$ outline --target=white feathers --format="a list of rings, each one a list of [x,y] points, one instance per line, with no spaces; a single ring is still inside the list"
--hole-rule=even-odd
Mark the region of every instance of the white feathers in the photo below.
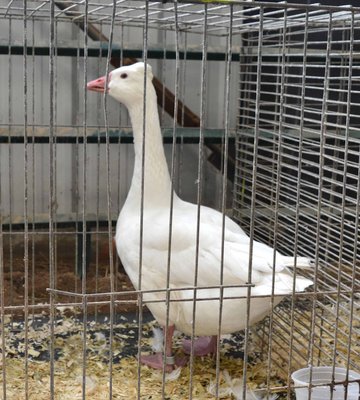
[[[250,239],[240,227],[228,217],[223,218],[222,213],[202,205],[200,213],[197,205],[182,200],[174,193],[164,151],[155,89],[151,81],[151,68],[140,63],[113,70],[108,85],[108,94],[128,108],[133,130],[135,155],[133,177],[127,198],[119,216],[116,231],[116,247],[122,263],[134,286],[138,290],[140,253],[142,262],[141,279],[141,289],[145,292],[144,301],[160,325],[173,325],[184,334],[201,336],[217,335],[219,329],[220,289],[204,289],[219,285],[221,281],[225,285],[235,285],[224,290],[225,301],[221,303],[222,309],[221,334],[230,333],[244,329],[247,318],[247,289],[244,285],[248,282],[251,255],[252,281],[253,285],[249,324],[253,325],[270,313],[273,307],[281,301],[281,296],[292,293],[294,276],[286,268],[293,266],[295,257],[285,257],[266,244],[254,241],[250,244]],[[210,301],[198,301],[194,321],[192,300],[194,296],[194,291],[179,289],[193,286],[195,274],[200,295]],[[302,290],[313,283],[297,275],[297,286]],[[312,264],[307,258],[297,257],[297,265],[307,267]],[[146,83],[146,106],[144,111],[144,70],[149,74]],[[159,335],[154,333],[154,351],[160,350]],[[165,290],[172,288],[170,300],[178,300],[165,305],[166,297]],[[92,90],[99,91],[95,81],[87,86]],[[269,302],[272,294],[278,295],[273,303]],[[169,246],[170,223],[171,227],[171,250]],[[276,264],[272,265],[275,253]],[[144,117],[146,130],[144,135]],[[141,151],[145,145],[146,151]],[[169,265],[169,250],[171,254]]]
[[[182,369],[181,367],[174,369],[173,371],[169,373],[165,373],[165,381],[167,382],[176,381],[180,376]],[[162,380],[162,372],[160,371],[156,371],[153,375],[157,377],[160,380]]]
[[[94,394],[98,388],[98,381],[96,377],[92,376],[86,376],[85,379],[86,394],[89,395]],[[76,378],[76,382],[79,382],[77,383],[82,384],[83,380],[83,377],[81,376],[77,376]]]
[[[164,338],[162,329],[156,328],[153,327],[153,335],[151,345],[153,351],[156,352],[162,352],[163,350]]]
[[[104,333],[100,332],[95,332],[94,337],[95,335],[95,340],[99,342],[102,342],[106,341],[106,337]]]
[[[229,396],[233,393],[232,392],[230,387],[218,387],[218,390],[216,390],[217,384],[216,386],[216,382],[210,382],[210,383],[208,387],[208,392],[215,397],[217,394],[219,398],[223,398],[224,397]]]
[[[216,397],[216,393],[220,398],[226,396],[233,395],[236,400],[244,400],[243,391],[244,391],[243,380],[242,378],[231,378],[227,370],[224,370],[222,374],[225,381],[225,385],[221,385],[218,389],[218,391],[216,391],[217,386],[215,382],[211,382],[208,388],[208,392]],[[259,393],[263,392],[263,390],[256,390],[246,389],[246,400],[276,400],[278,395],[273,395],[269,397],[262,397]]]
[[[181,373],[182,368],[180,367],[178,368],[173,370],[172,372],[168,373],[165,374],[165,381],[174,381],[178,379]]]

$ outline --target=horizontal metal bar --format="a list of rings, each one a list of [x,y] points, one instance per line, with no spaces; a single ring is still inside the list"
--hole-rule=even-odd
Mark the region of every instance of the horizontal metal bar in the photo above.
[[[343,211],[340,207],[335,207],[330,205],[328,206],[323,206],[322,209],[323,216],[331,217],[335,215],[342,215],[343,212],[348,213],[354,214],[356,210],[356,205],[352,206],[346,206]],[[277,211],[280,217],[287,216],[295,216],[297,212],[296,206],[291,206],[289,205],[285,207],[277,207]],[[256,211],[258,215],[265,217],[272,217],[275,212],[275,206],[261,207],[257,205]],[[309,207],[303,206],[300,208],[301,216],[311,216],[316,217],[316,207]],[[236,212],[243,217],[251,217],[250,209],[240,209]],[[339,223],[344,221],[339,218]]]
[[[50,50],[49,45],[38,45],[24,47],[21,43],[10,44],[0,40],[0,54],[5,55],[9,54],[14,55],[23,55],[25,50],[27,55],[44,56],[49,56]],[[76,46],[72,43],[66,44],[62,43],[56,47],[56,55],[60,57],[84,57],[84,48]],[[143,58],[143,48],[133,48],[129,47],[121,48],[118,44],[111,49],[111,57],[116,57]],[[176,60],[176,51],[172,49],[162,48],[147,48],[147,59],[159,59]],[[108,49],[107,44],[100,44],[97,46],[92,45],[87,48],[87,57],[102,57],[106,58],[108,55]],[[183,49],[179,51],[178,56],[180,60],[202,60],[203,56],[202,51],[196,50]],[[206,59],[209,61],[225,61],[227,58],[227,53],[219,50],[213,50],[211,48],[206,53]],[[240,49],[235,47],[231,54],[231,61],[240,61]]]
[[[166,293],[186,291],[194,291],[201,292],[201,290],[215,289],[238,288],[242,288],[255,287],[255,284],[249,283],[242,284],[223,285],[195,286],[188,286],[173,288],[161,288],[146,290],[136,290],[130,291],[94,293],[81,293],[71,292],[55,289],[47,288],[48,292],[61,295],[81,297],[82,298],[89,298],[101,296],[121,296],[128,295],[151,294]],[[252,297],[260,298],[265,297],[269,297],[269,295],[257,295]],[[247,298],[247,295],[241,296],[235,298]],[[211,300],[220,299],[217,297],[212,297]],[[169,301],[176,301],[176,299],[172,299]],[[163,302],[166,301],[165,299],[159,301]],[[201,301],[201,298],[196,299]],[[284,295],[278,295],[281,297]],[[227,297],[223,297],[224,299]]]
[[[264,57],[274,57],[278,61],[279,57],[283,56],[287,57],[293,61],[298,58],[300,67],[300,62],[304,57],[304,48],[286,48],[284,53],[282,46],[274,46],[270,47],[265,45],[262,50],[261,56],[264,61]],[[306,48],[306,54],[307,62],[309,63],[313,60],[317,60],[321,59],[325,61],[326,57],[331,57],[334,63],[334,58],[338,58],[343,61],[344,57],[349,57],[350,53],[343,50],[333,50],[327,55],[326,49]],[[254,57],[255,61],[257,58],[257,48],[254,44],[254,46],[248,46],[244,48],[245,56],[250,57]],[[360,58],[360,53],[355,52],[350,55],[356,60]],[[317,45],[313,42],[308,42],[309,47]],[[267,65],[268,60],[265,59],[265,62],[262,63],[262,66]],[[320,65],[324,68],[324,62]],[[309,67],[314,67],[314,65],[310,64]],[[296,65],[291,65],[291,67],[296,67]],[[277,66],[280,64],[273,64]],[[245,64],[249,66],[249,63]]]
[[[357,141],[352,144],[360,144],[358,140],[360,137],[360,129],[349,129],[347,133],[345,126],[341,125],[338,125],[339,130],[327,130],[325,135],[326,139],[339,140],[345,140],[346,136]],[[286,128],[286,123],[281,134],[281,139],[284,140],[298,138],[300,137],[300,130],[295,129],[289,125],[289,128]],[[317,130],[310,127],[305,127],[302,133],[304,139],[311,139],[320,140],[320,132]],[[267,138],[274,138],[279,139],[280,137],[277,132],[271,131],[271,129],[260,129],[257,135],[260,139]],[[254,137],[254,129],[244,129],[240,128],[238,135],[241,136],[252,138]],[[269,124],[272,122],[264,119],[264,123],[265,122]],[[320,122],[314,120],[310,122],[318,123]],[[306,143],[315,145],[317,143],[313,142],[314,143]],[[297,116],[290,116],[295,119]]]
[[[71,126],[73,127],[59,127],[54,128],[54,143],[84,143],[84,137],[78,133],[81,127]],[[10,131],[8,126],[4,127],[0,127],[0,143],[24,143],[24,128],[21,126],[12,125]],[[200,132],[198,128],[186,128],[178,127],[175,132],[177,143],[195,144],[199,143]],[[33,127],[29,125],[27,138],[27,142],[44,143],[49,143],[49,128],[45,126],[37,126]],[[109,139],[110,143],[133,143],[133,139],[132,130],[127,128],[117,129],[119,128],[109,128]],[[101,129],[88,127],[86,141],[88,143],[106,143],[106,131]],[[225,136],[225,131],[222,129],[204,129],[203,132],[205,142],[210,143],[221,143]],[[163,132],[164,143],[169,144],[173,143],[173,128],[165,128],[161,131]],[[230,132],[227,137],[232,141],[235,136],[235,132]]]
[[[89,298],[103,296],[117,296],[146,294],[159,293],[164,293],[182,291],[197,290],[198,292],[202,290],[212,289],[246,287],[254,287],[254,284],[228,285],[220,285],[207,286],[192,286],[176,288],[168,288],[148,290],[140,290],[117,292],[89,293],[81,293],[71,292],[55,289],[46,289],[51,293],[68,296],[72,296],[84,298]],[[329,295],[338,295],[338,290],[330,290],[328,291],[322,291],[316,292],[312,291],[291,293],[291,296],[316,298],[320,296]],[[357,290],[341,290],[341,293],[346,294],[360,294],[360,288]],[[271,297],[267,294],[265,295],[251,295],[251,298],[266,298]],[[274,297],[284,297],[284,294],[274,294]],[[242,298],[246,299],[247,295],[243,296],[236,296],[236,298]],[[212,297],[212,300],[220,298]],[[163,302],[166,300],[161,300],[159,301]],[[177,301],[172,299],[171,301]]]
[[[84,220],[87,226],[90,227],[99,225],[107,226],[108,222],[107,218],[107,214],[86,213],[83,220],[79,220],[79,213],[68,213],[66,214],[58,214],[54,215],[54,223],[59,227],[81,226]],[[49,227],[49,215],[46,213],[37,213],[34,215],[28,215],[27,222],[29,229],[37,228],[38,229]],[[5,232],[10,226],[14,229],[16,227],[20,229],[24,226],[24,215],[12,215],[11,218],[7,216],[0,216],[0,222]],[[116,223],[119,214],[114,212],[112,216],[112,224]]]
[[[56,303],[54,305],[55,308],[62,308],[81,307],[85,306],[83,302],[69,302],[67,303],[62,302]],[[48,309],[51,307],[50,303],[43,303],[39,304],[29,304],[28,307],[31,310],[41,310]],[[109,305],[112,301],[110,300],[100,300],[96,301],[89,301],[85,304],[88,306]],[[136,304],[139,302],[136,300],[126,299],[128,300],[114,300],[114,305],[131,304]],[[4,306],[4,311],[12,311],[25,310],[25,305],[18,305],[16,306]]]

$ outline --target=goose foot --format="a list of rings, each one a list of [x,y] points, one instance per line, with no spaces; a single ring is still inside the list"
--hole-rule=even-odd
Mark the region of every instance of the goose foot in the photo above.
[[[163,357],[163,353],[154,353],[156,354],[148,355],[142,355],[140,358],[140,362],[143,364],[155,369],[163,369],[163,361],[164,361]],[[187,362],[188,361],[184,358],[172,356],[167,356],[166,359],[167,363],[165,367],[165,371],[168,372],[172,372],[175,368],[179,367],[183,367]]]
[[[187,362],[187,359],[183,357],[177,357],[173,356],[172,349],[172,341],[175,327],[172,325],[167,328],[166,340],[164,344],[164,351],[166,355],[166,361],[165,372],[172,372],[175,368],[184,366]],[[140,361],[141,363],[153,368],[158,369],[163,369],[164,363],[164,353],[160,352],[150,355],[140,355]]]
[[[202,337],[197,338],[199,339],[194,339],[193,344],[194,355],[197,356],[201,356],[212,355],[216,354],[217,348],[217,336],[206,336]],[[187,339],[183,341],[182,346],[183,350],[185,354],[191,354],[191,345],[192,341],[188,339]]]

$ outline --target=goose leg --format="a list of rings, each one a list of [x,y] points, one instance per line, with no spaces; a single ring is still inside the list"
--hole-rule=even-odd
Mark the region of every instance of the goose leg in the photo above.
[[[194,345],[194,355],[197,356],[203,356],[216,354],[217,348],[217,336],[204,336],[194,340],[193,347]],[[191,340],[187,339],[183,341],[182,346],[183,350],[185,354],[191,354]]]
[[[165,346],[166,361],[165,372],[171,372],[175,368],[180,366],[184,366],[187,360],[173,356],[172,349],[172,343],[173,335],[175,328],[174,326],[169,326],[167,329],[166,341]],[[156,369],[163,369],[164,354],[160,352],[154,354],[150,355],[142,355],[140,358],[140,362],[143,364]]]

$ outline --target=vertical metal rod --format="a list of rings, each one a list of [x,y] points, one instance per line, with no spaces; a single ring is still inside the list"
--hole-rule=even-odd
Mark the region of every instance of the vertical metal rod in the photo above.
[[[340,244],[340,248],[338,272],[337,281],[338,280],[336,310],[336,321],[339,321],[340,311],[341,285],[343,250],[345,248],[344,237],[344,229],[347,200],[346,196],[347,180],[348,175],[347,171],[349,155],[350,127],[350,122],[352,90],[353,66],[354,44],[355,29],[354,28],[354,12],[351,12],[351,25],[349,33],[350,35],[348,42],[349,49],[348,52],[348,66],[343,65],[342,69],[347,71],[348,76],[345,82],[347,83],[346,102],[346,113],[345,132],[344,164],[342,188],[343,195],[341,205],[341,213]],[[356,271],[357,259],[356,255],[358,246],[356,241],[353,248],[354,253],[352,265],[351,293],[349,301],[349,319],[347,347],[346,380],[348,379],[350,363],[351,347],[353,342],[352,337],[354,320]],[[333,351],[333,360],[336,359],[339,332],[339,327],[337,323]],[[355,232],[354,238],[358,238],[358,220],[356,217]],[[348,398],[348,384],[345,387],[345,400]],[[335,361],[333,367],[333,375],[335,375]],[[359,208],[359,203],[357,200],[355,208]],[[359,215],[357,212],[355,216]]]
[[[227,90],[226,86],[227,72],[227,65],[228,43],[229,39],[228,38],[228,32],[226,35],[226,39],[225,62],[225,66],[223,94],[224,101],[222,107],[223,118],[221,122],[225,127],[226,122],[225,119],[227,105],[225,100],[226,98]],[[220,159],[219,163],[220,163],[219,171],[222,177],[222,188],[223,186],[223,178],[225,161],[227,164],[227,160],[225,160],[224,148],[225,146],[225,135],[222,135],[220,147],[221,149]],[[214,208],[221,210],[222,206],[223,190],[219,190],[215,199],[214,204]]]
[[[287,23],[287,9],[285,8],[284,10],[282,32],[281,45],[281,63],[280,70],[281,68],[280,81],[280,98],[279,111],[277,153],[277,164],[275,186],[274,211],[273,248],[272,273],[270,304],[271,312],[269,316],[268,347],[267,372],[267,389],[271,386],[270,381],[271,377],[270,373],[272,369],[272,349],[273,345],[272,341],[274,310],[275,275],[276,271],[276,251],[278,239],[279,205],[281,181],[282,157],[282,136],[284,119],[283,115],[285,112],[284,108],[285,96],[286,57]]]
[[[87,293],[87,265],[89,260],[87,260],[87,230],[88,228],[86,220],[87,204],[87,130],[87,79],[88,57],[88,11],[89,9],[88,0],[85,0],[84,9],[84,54],[83,61],[84,65],[83,84],[83,88],[84,100],[83,105],[84,109],[83,130],[83,159],[82,182],[83,191],[82,216],[82,266],[81,264],[82,271],[81,275],[82,281],[82,294]],[[82,302],[83,320],[83,326],[82,367],[82,396],[83,400],[86,400],[86,381],[87,359],[87,297],[83,296]]]
[[[7,400],[7,376],[6,353],[6,345],[5,322],[5,294],[4,263],[4,248],[2,224],[3,224],[2,218],[0,213],[0,328],[2,333],[1,336],[1,352],[2,374],[2,396],[3,400]],[[1,178],[0,180],[0,190],[1,188]],[[2,200],[1,196],[0,200]]]
[[[121,141],[119,138],[118,145],[118,155],[119,153],[118,162],[118,176],[119,178],[117,188],[117,196],[118,202],[116,211],[118,215],[119,211],[120,213],[121,198],[122,190],[122,176],[127,174],[122,171],[121,170],[121,166],[124,162],[121,158],[120,156],[122,147]],[[123,58],[124,58],[123,51],[125,43],[124,38],[124,26],[125,25],[121,24],[121,40],[120,47],[121,45],[120,54],[120,66],[122,66]],[[124,125],[124,121],[123,114],[120,107],[119,112],[119,127],[123,126]],[[126,159],[125,161],[125,165],[127,165]]]
[[[198,158],[197,190],[197,217],[196,240],[194,280],[193,300],[192,317],[193,324],[192,325],[191,344],[190,357],[190,370],[189,393],[189,400],[192,400],[193,396],[194,355],[194,341],[196,321],[196,310],[197,290],[198,280],[199,258],[199,251],[201,216],[202,186],[203,172],[204,144],[204,135],[206,111],[206,95],[207,55],[208,37],[207,33],[208,13],[208,8],[207,4],[204,4],[202,43],[201,83],[200,96],[200,120],[199,135]]]
[[[9,53],[8,62],[8,144],[8,163],[9,167],[8,171],[9,191],[9,197],[8,195],[9,203],[9,267],[10,291],[9,302],[12,306],[14,299],[13,295],[14,291],[13,284],[13,232],[12,228],[13,214],[13,170],[13,151],[11,143],[11,139],[13,127],[13,104],[12,87],[13,83],[12,74],[13,66],[11,50],[12,40],[12,19],[10,16],[9,23],[9,44],[8,55]],[[13,321],[13,311],[11,311],[10,319],[12,324]]]
[[[54,40],[55,36],[55,4],[53,0],[50,3],[49,34],[49,282],[50,289],[55,289],[55,275],[54,242],[54,215],[55,201],[56,201],[54,193],[54,110],[55,106],[54,101],[54,64],[55,44]],[[55,323],[55,295],[50,291],[50,342],[49,346],[50,358],[50,399],[54,400],[55,396],[55,359],[54,355],[55,347],[55,337],[54,333]]]
[[[348,370],[350,365],[351,355],[352,355],[351,350],[353,342],[351,339],[352,337],[354,325],[354,312],[357,304],[355,301],[357,297],[355,294],[355,290],[358,280],[356,279],[357,271],[357,265],[359,257],[358,252],[359,222],[356,216],[360,215],[360,167],[358,167],[357,187],[357,191],[356,205],[354,213],[357,222],[355,223],[353,249],[354,249],[352,264],[352,281],[351,286],[350,307],[349,336],[350,340],[348,342],[346,366],[347,368],[347,379],[348,377]],[[352,75],[352,71],[354,50],[355,28],[355,19],[354,12],[352,12],[351,19],[350,41],[349,58],[349,65],[348,69],[349,73],[348,78],[347,102],[346,129],[349,130],[351,118],[350,115],[351,111]]]
[[[31,270],[31,303],[34,307],[35,303],[35,233],[36,231],[35,226],[36,194],[36,184],[35,161],[35,142],[34,138],[35,134],[35,73],[35,61],[36,63],[35,54],[35,20],[33,16],[32,21],[32,79],[32,107],[31,111],[32,117],[32,157],[31,161],[32,175],[32,185],[31,189],[32,193],[32,225],[32,236],[31,247],[32,251]],[[32,320],[34,321],[35,308],[32,306]]]
[[[75,41],[76,39],[76,55],[71,59],[72,81],[74,85],[73,87],[72,94],[71,123],[74,127],[76,131],[76,136],[78,136],[79,119],[81,114],[80,110],[79,95],[79,73],[80,45],[79,40],[80,36],[75,25],[71,25],[71,38]],[[78,154],[76,150],[76,144],[71,144],[71,155],[72,153],[71,162],[71,212],[75,213],[75,221],[78,221],[77,208],[78,210],[78,188],[76,163],[75,161]],[[75,253],[77,253],[77,242],[75,249]],[[77,254],[75,254],[75,260],[77,260]],[[76,268],[74,271],[75,275],[77,273]]]
[[[178,153],[177,158],[178,162],[177,169],[177,193],[181,198],[182,190],[182,174],[184,162],[184,156],[183,158],[184,148],[184,136],[182,133],[180,137],[180,142],[177,147]]]
[[[107,105],[107,94],[105,90],[104,95],[104,112],[106,135],[106,158],[107,180],[107,209],[108,231],[109,258],[110,266],[110,289],[113,293],[115,289],[114,282],[115,273],[112,246],[112,234],[111,211],[111,181],[110,177],[111,172],[110,147],[110,139],[108,118]],[[109,322],[110,326],[109,343],[109,399],[113,399],[113,340],[114,318],[115,307],[114,306],[114,296],[110,295],[110,311]],[[112,45],[114,34],[116,7],[116,0],[113,0],[111,25],[108,46],[108,53],[106,65],[106,73],[105,86],[107,88]]]
[[[143,58],[145,67],[144,72],[143,94],[144,92],[143,103],[142,150],[141,181],[140,215],[139,228],[139,267],[138,288],[139,292],[138,299],[138,353],[137,376],[137,398],[140,400],[141,396],[141,361],[140,363],[141,353],[142,332],[143,324],[143,294],[141,293],[142,287],[143,247],[144,225],[144,191],[145,185],[144,181],[145,171],[146,133],[146,98],[147,76],[147,56],[148,46],[149,2],[145,2],[145,18],[143,32]]]
[[[96,248],[95,249],[95,292],[98,293],[99,287],[98,288],[99,270],[99,259],[100,241],[101,237],[99,233],[100,227],[99,223],[100,217],[100,185],[101,181],[100,174],[101,152],[101,140],[100,136],[101,116],[101,96],[96,96],[96,107],[97,111],[96,116],[98,131],[97,137],[96,156],[96,184],[97,188],[96,199],[96,221],[95,244]],[[99,56],[97,60],[97,76],[100,76],[101,72],[102,53],[99,51]],[[101,23],[100,28],[100,46],[102,46],[103,30],[103,26]],[[95,321],[98,321],[98,306],[95,306]],[[107,133],[107,126],[105,123],[105,129]]]
[[[299,241],[300,208],[301,180],[302,157],[305,121],[304,122],[305,110],[305,97],[307,73],[307,58],[308,36],[309,15],[309,11],[306,10],[304,25],[303,56],[301,83],[300,116],[299,135],[299,154],[297,168],[298,172],[298,176],[296,188],[295,220],[294,254],[296,255]],[[293,333],[294,329],[295,317],[294,313],[295,309],[295,296],[291,296],[290,317],[290,328],[289,351],[287,379],[288,381],[287,398],[290,400],[291,390],[290,380],[292,368],[294,337]],[[293,273],[294,275],[292,292],[295,293],[297,271],[295,267]]]
[[[318,276],[319,254],[321,235],[321,219],[322,199],[323,185],[324,163],[324,151],[326,142],[325,138],[327,117],[329,80],[330,66],[331,35],[332,33],[332,12],[329,12],[329,21],[327,35],[327,41],[325,65],[323,91],[323,100],[321,113],[319,153],[319,174],[318,193],[317,216],[315,255],[314,280],[314,292],[318,293]],[[309,340],[309,359],[308,363],[310,367],[309,377],[309,381],[312,382],[312,368],[314,360],[314,353],[315,349],[314,346],[316,335],[316,315],[317,317],[316,308],[317,299],[315,295],[312,301],[310,337]],[[308,391],[310,400],[312,395],[311,387],[310,385]],[[331,400],[333,396],[333,391],[331,391]]]
[[[88,25],[88,0],[85,0],[84,7],[84,50],[83,63],[84,67],[83,82],[83,92],[84,96],[83,103],[84,110],[83,129],[83,157],[82,180],[83,197],[82,206],[82,276],[82,294],[86,293],[87,270],[86,269],[87,264],[86,253],[86,235],[87,231],[86,222],[87,200],[87,130],[87,92],[86,88],[87,80],[88,56],[88,37],[87,33]]]
[[[166,284],[166,288],[170,289],[171,271],[172,239],[173,215],[174,197],[175,195],[174,190],[176,175],[176,144],[177,120],[175,117],[173,121],[172,148],[170,173],[171,181],[171,189],[169,209],[170,209],[169,216],[169,227],[168,246],[167,263]],[[178,115],[179,80],[180,76],[179,55],[179,33],[177,0],[174,0],[175,39],[175,75],[174,108],[174,115]],[[166,321],[164,335],[164,349],[166,348],[165,344],[168,342],[168,337],[169,317],[171,304],[170,301],[170,291],[166,291]],[[165,384],[166,360],[167,356],[166,351],[164,351],[163,358],[162,383],[162,398],[166,399],[165,390]]]
[[[55,211],[53,215],[54,233],[55,231],[54,240],[54,284],[56,287],[57,281],[57,269],[58,261],[57,257],[58,255],[57,248],[58,238],[57,215],[58,204],[57,191],[57,152],[58,148],[56,142],[56,129],[54,132],[55,139],[55,143],[53,151],[53,156],[54,174],[53,178],[54,202]],[[54,90],[54,125],[57,126],[57,67],[58,63],[57,52],[57,21],[58,20],[54,19],[54,78],[53,82]]]
[[[226,211],[227,195],[228,167],[229,145],[230,105],[230,95],[231,91],[230,87],[231,81],[232,40],[233,34],[233,5],[229,5],[229,25],[227,35],[226,46],[227,50],[226,57],[225,86],[225,94],[224,98],[225,102],[224,117],[224,134],[223,157],[223,163],[222,188],[221,192],[222,196],[221,201],[222,222],[221,243],[220,272],[219,282],[221,286],[224,284],[224,268],[225,246]],[[220,290],[219,307],[219,316],[217,340],[216,363],[216,399],[219,399],[220,374],[220,343],[222,320],[224,290],[222,286]]]
[[[119,215],[122,203],[122,197],[123,189],[122,191],[123,182],[127,183],[127,178],[128,174],[123,170],[126,169],[128,165],[128,152],[127,150],[124,157],[122,157],[123,151],[123,146],[119,137],[118,143],[118,147],[117,154],[118,152],[117,173],[118,180],[117,185],[117,202],[115,211],[117,215]],[[124,57],[123,51],[124,47],[124,26],[125,25],[121,24],[120,29],[121,40],[120,47],[121,45],[120,54],[120,66],[122,66]],[[121,260],[117,256],[117,252],[115,252],[114,268],[117,274],[119,270]],[[124,121],[122,109],[119,107],[119,113],[118,126],[121,127],[124,125]],[[115,281],[116,286],[116,290],[118,290],[117,285],[118,280]],[[120,287],[119,290],[123,290]],[[125,164],[125,168],[123,167]],[[125,179],[122,178],[125,177]]]
[[[280,175],[276,172],[281,169],[280,164],[276,159],[276,156],[280,153],[275,151],[279,146],[280,140],[276,141],[276,128],[282,120],[282,115],[280,110],[283,106],[283,100],[284,100],[282,91],[283,89],[283,63],[285,55],[284,54],[284,44],[286,40],[286,37],[283,29],[283,33],[281,36],[281,28],[279,27],[280,31],[278,35],[278,39],[277,44],[278,48],[282,50],[281,54],[278,54],[276,60],[276,73],[275,92],[276,99],[274,103],[274,114],[273,119],[274,129],[271,144],[271,149],[269,145],[269,151],[271,152],[272,160],[270,169],[272,169],[270,173],[272,177],[276,177]],[[275,209],[276,205],[277,179],[271,179],[269,183],[269,188],[270,192],[269,197],[269,202]],[[272,222],[273,216],[269,216],[269,224],[273,223],[274,229],[269,228],[267,234],[268,236],[267,241],[275,248],[275,241],[274,237],[276,236],[275,229],[275,222]],[[284,20],[282,28],[286,25],[284,16]],[[268,324],[268,332],[272,331]],[[268,338],[267,343],[270,344],[270,338]],[[285,15],[286,9],[284,9],[284,15]]]
[[[28,323],[29,315],[29,232],[28,209],[28,200],[29,192],[28,188],[29,182],[29,173],[28,169],[29,165],[28,158],[29,158],[28,149],[28,82],[28,73],[27,50],[26,52],[28,40],[27,37],[28,33],[27,26],[27,0],[23,0],[23,44],[24,48],[23,55],[23,93],[24,97],[23,101],[24,113],[23,127],[24,143],[24,218],[24,347],[24,369],[25,377],[24,381],[25,391],[24,395],[26,400],[29,398],[29,383],[28,379],[29,375],[28,362],[28,348],[29,344],[28,339],[29,327]]]
[[[182,68],[180,80],[181,86],[179,90],[179,96],[181,103],[181,126],[184,126],[184,122],[185,114],[184,107],[186,95],[186,91],[187,61],[187,44],[188,36],[187,32],[184,32],[184,42],[183,46],[184,52],[184,58],[182,62]],[[178,171],[177,182],[177,193],[181,198],[182,190],[182,175],[181,171],[182,171],[184,162],[183,158],[184,146],[184,137],[185,136],[181,135],[180,144],[177,148],[179,153],[177,158],[178,162],[178,166],[177,167]]]
[[[73,183],[72,181],[73,189],[73,195],[72,208],[74,212],[76,222],[80,221],[80,172],[80,117],[79,112],[72,116],[72,117],[76,124],[76,142],[73,146]],[[77,222],[75,225],[75,265],[74,272],[75,276],[79,276],[79,259],[80,253],[79,249],[80,245],[79,240],[79,233],[80,227]],[[81,69],[80,62],[80,50],[83,46],[80,42],[80,34],[77,37],[76,69],[76,76],[78,85],[80,91],[80,78],[81,74],[80,69]],[[79,92],[77,92],[74,107],[80,108]],[[78,286],[77,278],[75,279],[75,292],[77,292],[81,289]]]
[[[258,161],[257,157],[258,149],[258,144],[260,129],[260,116],[261,82],[262,56],[264,12],[264,7],[260,5],[259,20],[259,29],[257,55],[257,69],[256,80],[257,84],[256,88],[255,111],[254,143],[253,156],[252,181],[252,190],[250,212],[250,223],[249,246],[248,280],[247,283],[252,284],[252,263],[255,222],[256,196],[257,190],[257,169]],[[246,318],[244,338],[244,355],[243,378],[243,398],[246,399],[247,368],[250,336],[250,312],[251,290],[251,286],[248,286],[247,291],[247,297]]]
[[[2,333],[1,336],[1,355],[2,373],[1,371],[2,379],[2,394],[3,400],[7,400],[7,376],[6,353],[5,317],[5,288],[4,265],[4,251],[3,228],[3,224],[2,213],[3,211],[0,207],[0,328]],[[1,172],[1,166],[0,169],[0,204],[3,204],[3,198],[4,198],[2,186],[3,178]],[[9,22],[8,26],[9,32],[9,50],[11,45],[11,17],[9,17]],[[9,102],[8,106],[10,110],[10,90],[11,88],[10,81],[9,79],[8,94],[8,98]],[[11,54],[9,51],[9,56],[8,63],[10,64]],[[10,242],[11,235],[9,235],[9,243],[11,249],[11,240]],[[8,115],[9,116],[8,123],[10,126],[10,111]],[[11,228],[11,220],[9,220],[9,231]],[[11,73],[10,65],[9,66],[8,74],[10,75]],[[9,140],[9,148],[11,147],[11,143]],[[11,186],[11,184],[9,180],[9,190]],[[0,155],[2,152],[0,149]],[[9,172],[11,169],[9,167]],[[11,204],[11,200],[9,203]]]
[[[164,48],[164,53],[162,61],[161,77],[163,85],[162,86],[162,94],[161,115],[161,125],[162,127],[165,121],[165,104],[166,96],[165,98],[166,80],[166,69],[167,49],[165,45]],[[161,38],[161,43],[165,44],[166,42],[167,44],[167,30],[163,30],[165,31],[160,31],[162,35]],[[175,3],[174,6],[175,8]],[[176,26],[176,21],[175,24]],[[176,31],[175,34],[176,36]]]

